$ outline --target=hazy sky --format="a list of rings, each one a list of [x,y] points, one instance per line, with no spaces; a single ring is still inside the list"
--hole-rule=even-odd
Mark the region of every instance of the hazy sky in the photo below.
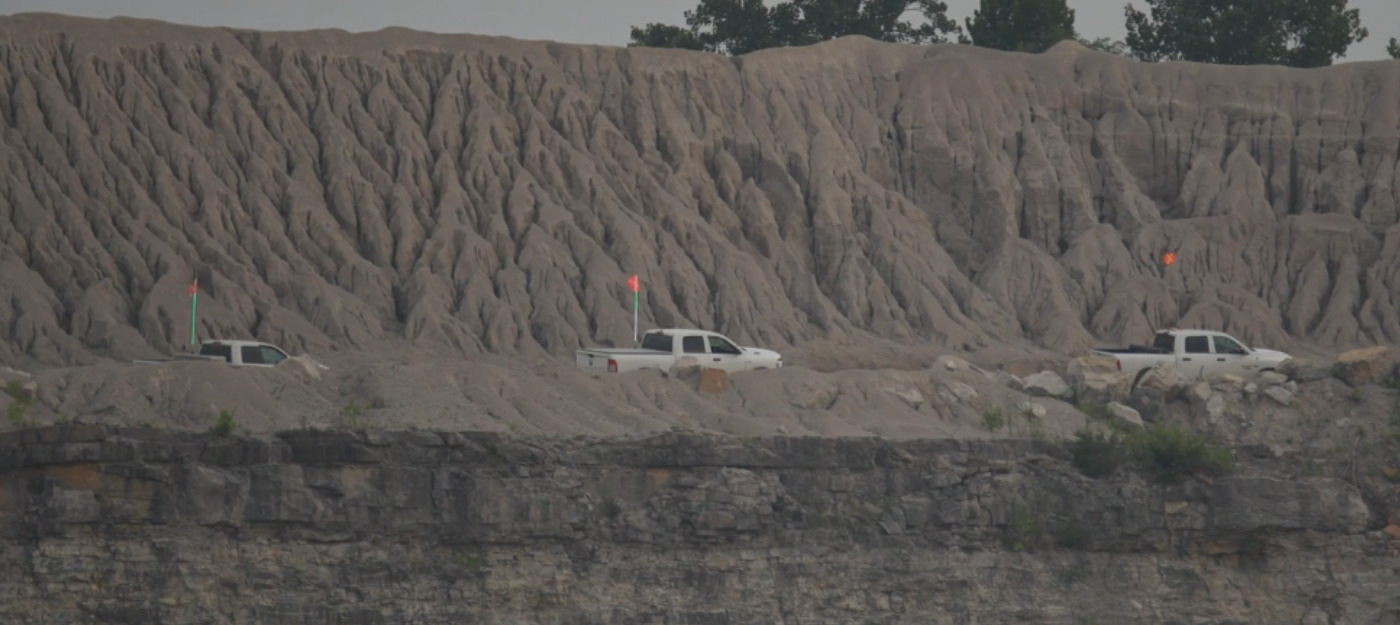
[[[395,0],[388,2],[342,0],[33,0],[0,0],[0,14],[42,11],[99,17],[124,16],[151,18],[186,24],[241,27],[268,30],[295,30],[332,27],[364,32],[394,25],[437,32],[486,34],[567,42],[626,45],[630,26],[654,21],[681,24],[683,11],[695,7],[700,0]],[[1388,57],[1384,50],[1387,40],[1400,34],[1400,0],[1351,0],[1351,6],[1361,9],[1361,18],[1372,34],[1349,51],[1346,60],[1370,60]],[[1131,1],[1141,6],[1140,0],[1068,0],[1077,12],[1078,30],[1086,37],[1109,36],[1120,40],[1124,35],[1123,6]],[[946,0],[951,14],[961,22],[978,5],[978,0]]]

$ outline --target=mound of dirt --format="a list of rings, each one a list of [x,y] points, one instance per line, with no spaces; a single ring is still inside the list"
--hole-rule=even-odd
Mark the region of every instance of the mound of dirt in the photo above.
[[[584,344],[629,344],[632,332],[627,275],[641,274],[643,325],[706,327],[777,348],[820,346],[873,363],[894,344],[955,351],[1021,344],[1074,353],[1098,341],[1140,341],[1161,325],[1212,326],[1267,346],[1341,348],[1400,339],[1400,243],[1389,234],[1397,219],[1400,75],[1394,63],[1361,63],[1314,71],[1139,63],[1069,45],[1035,56],[957,46],[897,46],[856,38],[730,58],[682,51],[579,46],[405,31],[271,33],[195,28],[150,21],[21,14],[0,20],[0,307],[0,362],[74,366],[176,351],[189,331],[188,284],[199,278],[199,335],[258,338],[317,354],[395,341],[437,345],[463,356],[558,357]]]

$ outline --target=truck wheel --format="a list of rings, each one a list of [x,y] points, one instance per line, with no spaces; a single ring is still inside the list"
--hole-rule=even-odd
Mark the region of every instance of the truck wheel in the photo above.
[[[1145,368],[1138,372],[1138,373],[1134,379],[1130,388],[1130,393],[1134,392],[1143,378],[1145,377],[1148,372],[1152,370],[1151,368]]]

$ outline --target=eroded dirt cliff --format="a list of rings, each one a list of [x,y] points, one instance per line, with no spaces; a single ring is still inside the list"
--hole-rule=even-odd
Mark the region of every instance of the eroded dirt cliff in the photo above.
[[[1400,615],[1395,589],[1397,548],[1360,492],[1341,478],[1286,476],[1262,461],[1231,477],[1159,487],[1128,473],[1093,481],[1070,468],[1058,447],[1039,443],[810,438],[725,439],[675,433],[635,440],[543,439],[427,431],[357,435],[301,431],[261,441],[80,426],[0,434],[0,599],[8,623],[300,623],[935,623],[1393,623]]]
[[[1400,181],[1400,63],[1360,63],[1313,71],[1136,63],[1067,44],[1042,55],[1008,54],[957,46],[893,46],[858,38],[730,58],[689,52],[579,46],[404,31],[268,33],[184,27],[155,22],[18,15],[0,22],[0,361],[76,364],[179,349],[188,336],[188,284],[199,277],[200,336],[254,336],[316,353],[408,339],[463,354],[541,357],[595,342],[631,344],[631,310],[624,277],[641,274],[643,325],[697,325],[773,346],[856,343],[872,337],[958,350],[1023,341],[1070,353],[1098,340],[1141,341],[1157,326],[1206,325],[1280,348],[1301,342],[1331,348],[1400,340],[1400,241],[1394,237]]]

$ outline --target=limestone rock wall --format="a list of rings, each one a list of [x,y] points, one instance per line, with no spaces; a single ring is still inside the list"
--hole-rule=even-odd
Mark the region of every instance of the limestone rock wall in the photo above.
[[[1096,481],[1079,476],[1051,447],[1029,442],[893,442],[876,439],[786,438],[743,440],[668,433],[644,440],[537,440],[423,431],[358,435],[303,431],[257,440],[72,426],[0,433],[0,601],[8,623],[262,623],[592,623],[1109,623],[1393,623],[1400,617],[1395,542],[1377,529],[1385,523],[1349,483],[1331,478],[1289,478],[1260,468],[1217,481],[1162,488],[1128,477]]]

